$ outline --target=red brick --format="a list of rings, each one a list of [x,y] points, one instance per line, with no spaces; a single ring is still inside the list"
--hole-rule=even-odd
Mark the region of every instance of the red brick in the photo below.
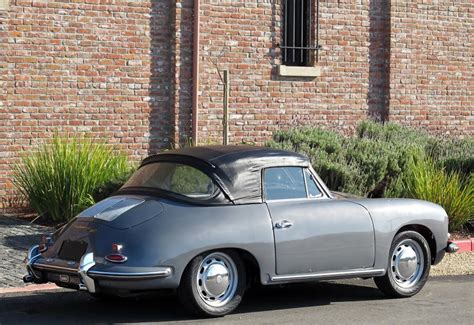
[[[319,54],[320,78],[283,78],[276,75],[277,65],[281,63],[282,23],[282,0],[268,1],[244,0],[222,1],[202,0],[201,5],[199,127],[199,143],[219,143],[222,136],[222,86],[216,68],[230,70],[229,126],[231,143],[252,142],[260,144],[269,139],[274,131],[301,125],[324,126],[351,133],[359,121],[370,116],[425,128],[433,132],[469,137],[474,134],[474,48],[467,37],[474,27],[472,1],[462,0],[427,3],[386,1],[320,1],[320,43],[323,47]],[[108,140],[137,161],[149,153],[187,140],[191,133],[193,34],[193,0],[161,1],[47,1],[11,0],[9,10],[0,12],[0,94],[0,197],[11,192],[11,168],[19,159],[55,133],[77,133]]]

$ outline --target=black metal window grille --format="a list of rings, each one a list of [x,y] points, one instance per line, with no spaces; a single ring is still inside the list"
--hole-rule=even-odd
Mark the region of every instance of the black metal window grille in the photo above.
[[[318,50],[319,46],[317,43],[315,47],[311,46],[312,40],[312,0],[284,0],[284,20],[283,45],[282,47],[283,65],[300,66],[307,66],[312,64],[312,54],[314,50]],[[317,0],[316,30],[318,31],[318,21],[319,1]],[[316,35],[316,42],[318,42],[318,35]]]

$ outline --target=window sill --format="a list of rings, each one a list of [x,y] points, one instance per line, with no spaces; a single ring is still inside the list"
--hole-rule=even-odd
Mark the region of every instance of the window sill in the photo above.
[[[0,11],[5,11],[9,10],[9,1],[11,0],[0,0]]]
[[[310,78],[319,77],[321,74],[321,68],[318,66],[314,67],[304,66],[293,66],[279,65],[278,68],[278,75],[280,76],[291,77],[312,77]]]

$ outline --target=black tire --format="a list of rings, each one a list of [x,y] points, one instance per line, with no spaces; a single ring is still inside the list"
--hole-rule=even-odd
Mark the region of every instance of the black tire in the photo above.
[[[425,238],[420,234],[414,231],[405,231],[396,235],[393,240],[390,250],[388,262],[387,271],[385,275],[381,277],[375,277],[374,280],[378,288],[388,296],[396,298],[401,298],[410,297],[418,293],[423,287],[428,279],[431,263],[431,254],[429,246]],[[419,254],[423,256],[423,261],[418,261],[414,275],[410,278],[407,279],[403,278],[397,268],[395,267],[397,259],[397,251],[403,250],[405,247],[409,247],[415,252],[419,250]],[[418,269],[419,267],[423,269]]]
[[[220,317],[230,313],[237,308],[243,297],[246,287],[246,273],[245,266],[238,253],[230,250],[221,250],[206,253],[198,256],[193,259],[186,268],[183,274],[180,285],[177,292],[179,299],[189,313],[205,317]],[[198,274],[203,274],[203,268],[201,264],[206,262],[208,258],[216,254],[222,254],[232,261],[228,264],[234,264],[235,268],[234,272],[237,276],[234,286],[229,285],[225,292],[229,292],[229,296],[222,306],[213,306],[211,301],[206,301],[202,293],[202,283],[197,280]]]

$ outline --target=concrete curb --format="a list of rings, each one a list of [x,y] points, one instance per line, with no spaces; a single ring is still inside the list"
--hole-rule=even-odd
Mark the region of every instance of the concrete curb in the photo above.
[[[453,241],[459,248],[458,253],[474,251],[474,238],[470,238],[470,239],[459,240],[455,240]]]
[[[20,287],[16,287],[0,288],[0,295],[14,293],[23,293],[28,292],[43,291],[61,289],[53,283],[47,283],[45,284],[31,284],[26,286]]]

